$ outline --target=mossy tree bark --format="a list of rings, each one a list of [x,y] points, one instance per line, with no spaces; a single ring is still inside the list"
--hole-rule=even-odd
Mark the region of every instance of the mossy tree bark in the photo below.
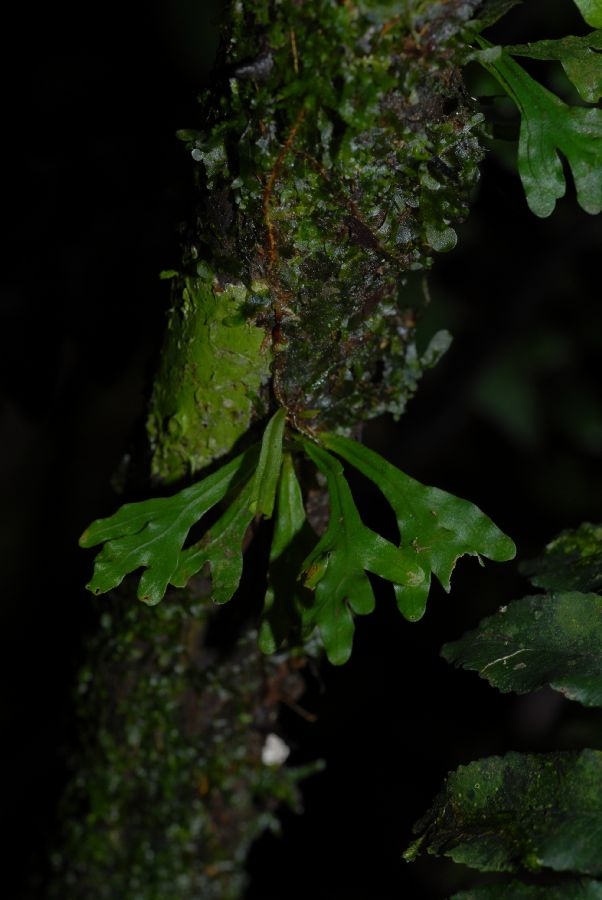
[[[182,133],[195,163],[199,215],[188,231],[180,272],[172,272],[173,306],[148,418],[154,486],[182,481],[229,455],[277,405],[286,408],[290,428],[313,433],[324,427],[347,432],[383,411],[400,415],[422,372],[437,356],[437,342],[422,359],[414,344],[415,303],[406,286],[409,273],[430,267],[433,252],[452,248],[456,238],[451,224],[464,216],[481,154],[478,140],[479,118],[464,90],[458,68],[463,46],[463,27],[478,1],[373,3],[332,0],[236,0],[230,4],[212,84],[202,97],[201,129]],[[278,802],[297,803],[296,773],[262,763],[264,737],[274,726],[282,693],[299,695],[303,648],[285,647],[278,657],[262,657],[257,649],[252,608],[242,612],[227,641],[213,640],[209,583],[199,578],[186,591],[171,592],[159,606],[149,609],[120,589],[103,608],[102,626],[80,684],[84,740],[74,781],[65,801],[66,835],[50,896],[158,900],[168,897],[234,900],[244,891],[244,860],[250,842],[273,821]],[[235,602],[243,611],[249,590],[244,581]]]

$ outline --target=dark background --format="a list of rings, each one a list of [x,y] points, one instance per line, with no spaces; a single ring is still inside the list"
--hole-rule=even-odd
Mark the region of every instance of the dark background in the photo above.
[[[157,273],[179,263],[178,226],[190,210],[192,166],[174,131],[200,121],[195,97],[211,59],[213,6],[201,0],[118,4],[112,1],[82,11],[66,7],[22,7],[7,15],[5,38],[17,55],[4,66],[3,259],[0,294],[3,440],[0,447],[2,579],[2,809],[11,837],[3,879],[5,897],[21,898],[30,869],[40,866],[53,830],[55,805],[66,776],[66,753],[74,738],[72,694],[85,636],[96,622],[84,588],[92,558],[77,549],[77,538],[90,519],[109,512],[117,504],[110,479],[140,432],[169,296]],[[439,367],[428,373],[402,421],[372,423],[366,439],[411,475],[474,501],[517,541],[519,559],[531,558],[561,528],[601,519],[602,404],[598,390],[602,319],[596,267],[600,222],[579,210],[571,190],[548,221],[530,215],[511,164],[489,154],[471,216],[452,255],[439,257],[431,281],[432,305],[421,324],[422,341],[441,326],[453,332],[456,341]],[[328,769],[304,784],[305,816],[283,815],[283,837],[265,836],[251,853],[249,900],[313,897],[317,900],[442,897],[471,880],[467,870],[431,859],[409,866],[400,858],[413,822],[424,812],[449,768],[490,753],[602,745],[601,719],[546,691],[524,699],[500,695],[472,674],[453,670],[439,658],[439,649],[501,604],[528,591],[515,563],[480,566],[470,559],[459,564],[451,597],[434,588],[425,619],[412,626],[400,619],[388,588],[380,588],[377,613],[359,622],[353,661],[312,680],[304,704],[319,717],[313,726],[285,710],[281,728],[293,747],[293,764],[323,757]],[[514,42],[585,31],[569,0],[552,5],[534,0],[510,14],[497,33]],[[377,525],[384,514],[359,479],[355,485],[367,522]],[[536,69],[560,91],[568,90],[554,67]]]

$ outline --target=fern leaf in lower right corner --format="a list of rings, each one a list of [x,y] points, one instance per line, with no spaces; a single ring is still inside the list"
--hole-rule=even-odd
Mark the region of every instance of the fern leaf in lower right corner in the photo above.
[[[602,706],[602,597],[595,593],[551,592],[526,597],[510,602],[493,615],[481,621],[477,628],[443,647],[441,653],[447,661],[463,668],[477,671],[480,676],[502,692],[528,693],[549,685],[568,698],[589,706]]]

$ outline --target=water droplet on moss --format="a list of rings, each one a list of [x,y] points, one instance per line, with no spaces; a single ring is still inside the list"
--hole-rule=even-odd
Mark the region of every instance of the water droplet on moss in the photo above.
[[[452,250],[457,244],[457,235],[453,228],[447,228],[439,230],[431,226],[427,226],[426,233],[426,238],[429,245],[437,252],[447,252]]]

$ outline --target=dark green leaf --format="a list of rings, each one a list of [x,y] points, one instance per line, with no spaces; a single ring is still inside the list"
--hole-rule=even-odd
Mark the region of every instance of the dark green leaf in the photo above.
[[[364,614],[372,612],[374,605],[374,596],[366,571],[372,572],[398,585],[418,586],[424,579],[424,573],[417,561],[415,552],[397,548],[362,523],[339,461],[316,444],[303,440],[306,452],[327,478],[330,502],[330,516],[328,528],[314,549],[303,563],[306,585],[315,590],[315,604],[306,614],[307,623],[318,627],[329,659],[333,664],[341,664],[347,661],[351,653],[354,628],[353,613]]]
[[[562,152],[570,166],[574,180],[579,204],[588,213],[595,214],[602,211],[602,110],[595,108],[570,107],[528,75],[503,49],[490,46],[476,55],[479,61],[496,78],[516,104],[521,114],[521,124],[518,155],[518,167],[529,207],[536,216],[545,217],[552,213],[557,199],[564,195],[566,187],[562,164],[558,154]],[[481,46],[487,46],[487,42],[478,37]]]
[[[474,671],[503,692],[513,691],[520,694],[539,689],[548,684],[569,698],[590,706],[602,706],[602,597],[596,594],[572,593],[553,593],[526,597],[502,607],[498,613],[483,620],[475,630],[468,633],[459,640],[443,647],[442,654],[447,661]]]
[[[126,575],[141,567],[146,568],[139,581],[138,598],[153,606],[159,602],[178,567],[180,552],[190,529],[205,513],[223,499],[234,483],[250,473],[257,458],[257,448],[253,447],[208,477],[170,497],[152,499],[136,503],[125,504],[111,517],[94,521],[80,539],[80,546],[91,547],[101,543],[106,543],[96,559],[93,577],[87,587],[96,594],[104,593],[118,586]]]
[[[543,886],[523,884],[517,881],[501,884],[478,887],[454,894],[450,900],[602,900],[602,882],[586,879],[571,879],[555,885],[547,884]]]
[[[521,571],[528,576],[534,585],[545,589],[566,591],[574,590],[586,592],[594,591],[602,593],[602,525],[584,523],[576,529],[563,531],[560,535],[547,545],[543,555],[534,560],[521,564]]]
[[[516,552],[513,542],[496,527],[493,522],[472,503],[436,488],[426,486],[408,476],[377,454],[355,441],[333,434],[322,434],[321,439],[325,445],[344,458],[376,484],[389,502],[395,513],[400,534],[401,548],[414,556],[415,562],[424,571],[424,581],[416,586],[400,586],[396,588],[398,604],[402,613],[412,620],[418,619],[424,612],[429,590],[431,573],[435,574],[446,591],[450,591],[450,579],[457,560],[464,554],[483,556],[496,561],[505,561],[513,558]]]
[[[574,0],[586,22],[591,26],[597,28],[602,28],[602,0]]]
[[[594,750],[539,755],[515,753],[479,760],[460,767],[448,776],[430,811],[415,825],[414,832],[420,836],[405,853],[405,858],[412,861],[422,849],[434,855],[447,855],[455,861],[486,871],[515,871],[523,867],[535,871],[545,867],[555,870],[594,875],[602,875],[602,752]]]
[[[481,29],[491,26],[510,11],[514,6],[519,5],[524,0],[484,0],[479,9],[479,14],[473,23]]]
[[[260,513],[269,518],[272,515],[282,459],[282,445],[286,416],[285,410],[281,407],[269,421],[263,435],[259,459],[253,481],[249,505],[252,513]]]
[[[212,585],[212,600],[218,604],[226,603],[231,599],[239,584],[242,573],[243,563],[242,543],[247,529],[253,518],[253,514],[249,508],[252,485],[250,480],[242,489],[237,498],[232,501],[218,521],[214,524],[197,544],[181,552],[177,567],[170,580],[175,587],[184,587],[192,576],[201,570],[206,562],[210,565]]]
[[[505,46],[504,50],[509,54],[544,60],[556,60],[560,61],[568,77],[573,83],[585,101],[595,104],[602,93],[602,54],[598,51],[602,50],[602,31],[598,30],[582,37],[568,36],[558,40],[544,40],[529,44]]]
[[[316,541],[316,536],[307,521],[300,487],[290,453],[284,453],[278,490],[275,522],[271,546],[267,588],[263,616],[259,634],[259,646],[264,653],[274,653],[287,637],[299,632],[304,610],[313,604],[312,592],[304,587],[298,577],[302,564]]]

